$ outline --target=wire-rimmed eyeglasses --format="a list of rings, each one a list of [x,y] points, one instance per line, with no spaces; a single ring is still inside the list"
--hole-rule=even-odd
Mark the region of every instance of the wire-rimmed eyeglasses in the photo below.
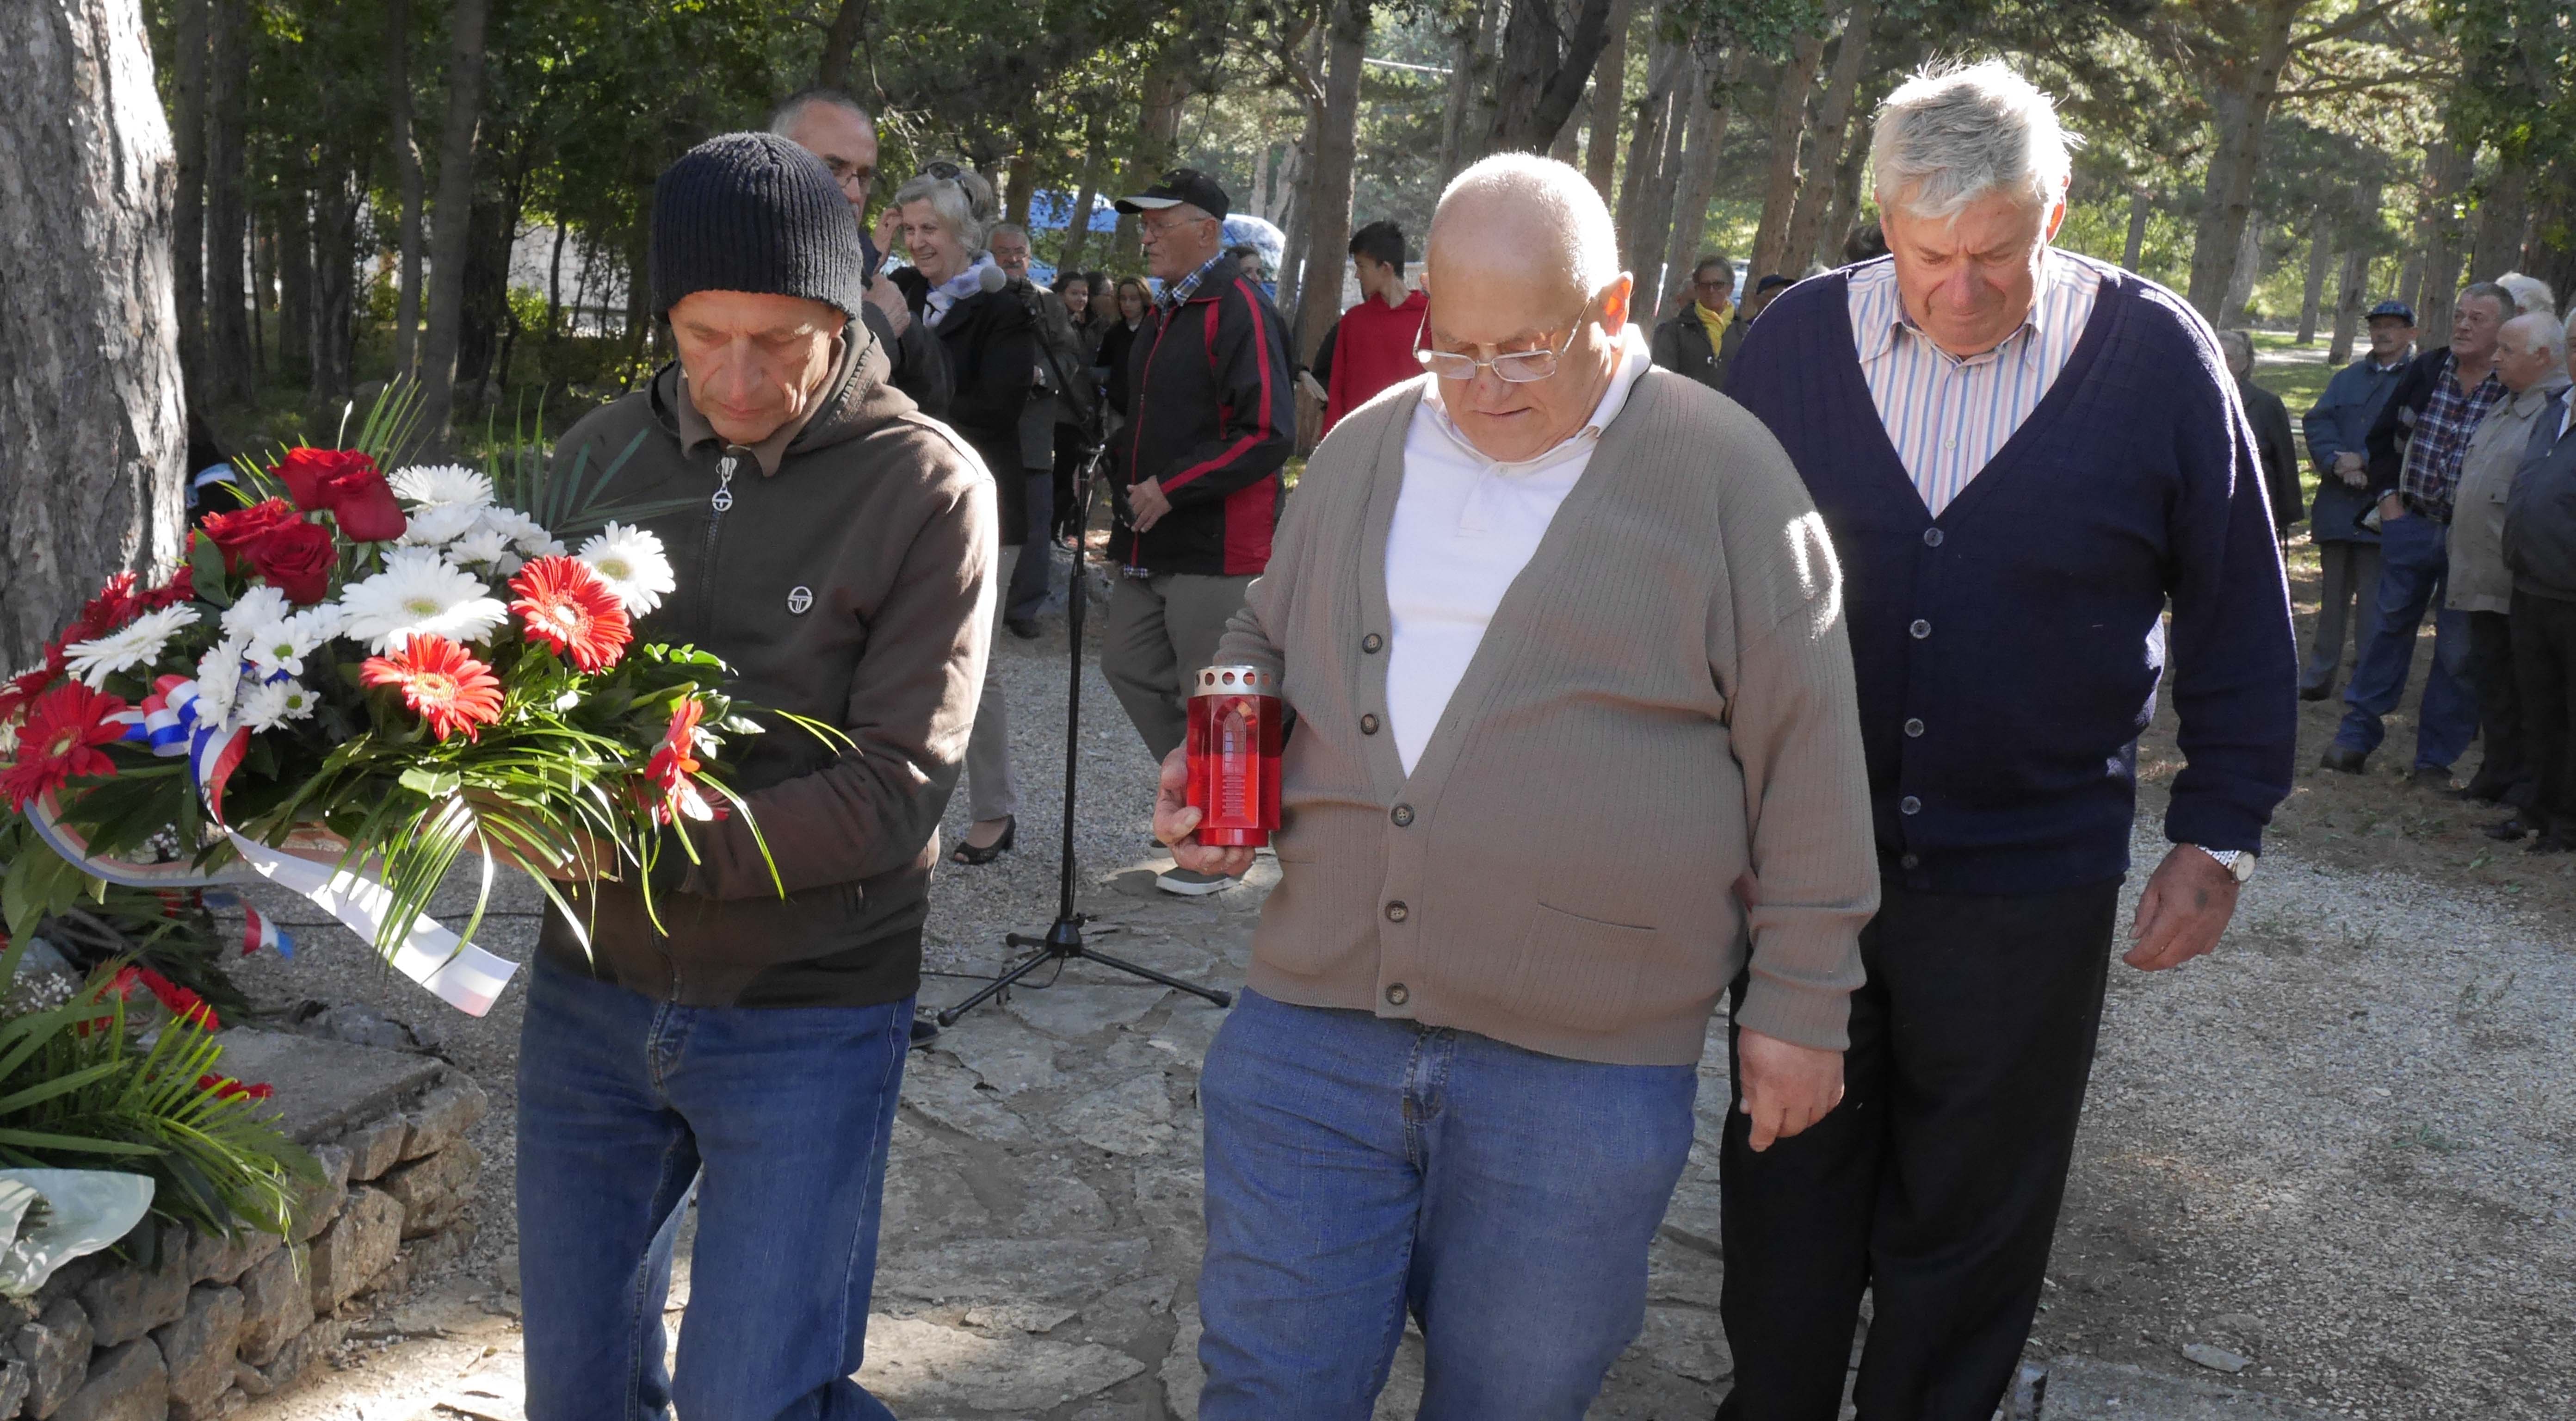
[[[1557,372],[1559,361],[1581,329],[1579,321],[1558,346],[1524,351],[1504,352],[1488,359],[1478,359],[1468,354],[1417,348],[1414,353],[1420,363],[1441,379],[1464,382],[1474,379],[1479,369],[1490,368],[1499,380],[1509,383],[1532,383],[1548,379]]]

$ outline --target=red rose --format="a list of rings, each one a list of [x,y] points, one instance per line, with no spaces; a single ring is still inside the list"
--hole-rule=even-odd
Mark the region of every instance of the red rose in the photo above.
[[[252,545],[283,528],[304,522],[301,516],[286,500],[271,498],[253,506],[229,513],[210,514],[204,519],[203,530],[224,554],[227,568],[234,568]]]
[[[279,528],[248,546],[246,552],[255,572],[270,585],[279,588],[293,605],[308,605],[319,602],[327,595],[330,576],[338,564],[337,546],[329,530],[299,519]]]
[[[300,447],[289,452],[273,471],[286,483],[297,507],[310,511],[330,510],[345,535],[354,541],[391,541],[400,537],[408,524],[386,481],[370,457],[361,452]]]

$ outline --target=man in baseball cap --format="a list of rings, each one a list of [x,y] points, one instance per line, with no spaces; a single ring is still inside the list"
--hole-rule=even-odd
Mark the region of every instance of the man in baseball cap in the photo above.
[[[2322,571],[2321,605],[2312,642],[2302,668],[2300,698],[2321,701],[2334,693],[2348,642],[2356,654],[2371,638],[2380,563],[2379,534],[2358,522],[2369,509],[2366,436],[2406,370],[2416,333],[2414,311],[2405,301],[2392,299],[2379,302],[2367,314],[2369,348],[2361,357],[2332,377],[2325,391],[2304,416],[2305,441],[2320,478],[2310,511],[2311,537],[2320,552]]]
[[[1197,170],[1185,167],[1171,170],[1142,194],[1117,199],[1115,209],[1122,214],[1138,215],[1187,205],[1220,222],[1231,213],[1227,193],[1215,181]]]

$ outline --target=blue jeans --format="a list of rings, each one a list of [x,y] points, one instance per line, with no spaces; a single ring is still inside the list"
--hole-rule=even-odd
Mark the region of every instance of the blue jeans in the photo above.
[[[2370,626],[2345,697],[2349,708],[2334,737],[2336,747],[2368,754],[2385,738],[2382,720],[2403,698],[2418,630],[2428,608],[2435,608],[2435,656],[2425,684],[2417,732],[2415,767],[2447,770],[2467,748],[2477,726],[2477,705],[2468,684],[2469,630],[2466,612],[2441,607],[2447,571],[2447,526],[2410,511],[2406,516],[2383,523],[2375,625]]]
[[[1648,1248],[1691,1149],[1695,1069],[1607,1065],[1537,1055],[1470,1033],[1280,1003],[1245,990],[1209,1051],[1202,1080],[1208,1243],[1200,1281],[1202,1421],[1366,1421],[1412,1311],[1428,1340],[1421,1417],[1433,1421],[1579,1419],[1644,1319]]]
[[[912,1017],[911,1000],[867,1008],[717,1009],[673,1006],[540,960],[531,972],[518,1075],[517,1182],[529,1421],[658,1421],[676,1411],[688,1421],[890,1421],[893,1414],[850,1379],[862,1362],[888,1149]],[[676,1375],[666,1372],[662,1317],[677,1223],[695,1181],[699,1221]]]

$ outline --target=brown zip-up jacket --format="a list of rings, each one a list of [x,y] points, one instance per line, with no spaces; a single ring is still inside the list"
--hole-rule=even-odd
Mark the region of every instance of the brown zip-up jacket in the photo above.
[[[696,411],[676,362],[637,391],[583,418],[555,447],[558,462],[586,454],[590,470],[616,465],[600,496],[638,505],[686,497],[688,507],[640,520],[666,544],[678,589],[636,626],[638,640],[693,644],[723,657],[735,674],[728,691],[755,707],[796,713],[840,727],[857,748],[839,750],[792,726],[749,739],[731,779],[764,836],[776,883],[743,815],[689,828],[701,862],[695,867],[669,842],[654,878],[658,933],[633,882],[602,882],[589,909],[590,950],[558,912],[549,911],[539,950],[562,965],[656,998],[696,1006],[868,1006],[914,993],[939,821],[959,774],[988,654],[997,540],[993,481],[965,443],[886,382],[886,359],[872,340],[854,340],[812,412],[755,447],[728,446]]]

